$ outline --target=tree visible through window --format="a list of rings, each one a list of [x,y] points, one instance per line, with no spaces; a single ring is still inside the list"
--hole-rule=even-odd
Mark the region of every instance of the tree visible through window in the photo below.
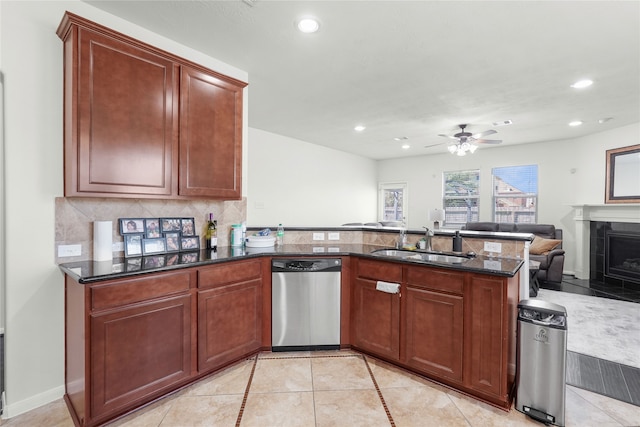
[[[538,169],[537,165],[528,165],[526,166],[517,166],[494,168],[492,170],[493,182],[493,199],[494,221],[504,223],[536,223],[537,219],[538,173]]]
[[[379,196],[380,214],[379,212],[380,221],[406,221],[406,214],[405,210],[407,194],[407,187],[406,183],[381,183],[379,186]]]
[[[472,170],[468,171],[443,172],[443,203],[445,214],[445,220],[444,224],[447,226],[460,226],[468,222],[473,222],[478,221],[479,209],[479,170]]]

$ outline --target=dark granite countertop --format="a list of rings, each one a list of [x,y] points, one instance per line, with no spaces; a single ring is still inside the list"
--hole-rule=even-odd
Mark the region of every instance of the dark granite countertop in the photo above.
[[[111,261],[80,261],[60,264],[59,268],[80,283],[88,284],[106,280],[119,279],[147,273],[168,271],[197,266],[201,266],[266,256],[271,257],[358,256],[418,265],[425,265],[456,270],[510,277],[514,276],[523,264],[523,260],[517,259],[478,256],[460,264],[448,264],[418,260],[408,260],[371,255],[373,251],[385,248],[380,246],[357,244],[319,245],[304,244],[306,245],[287,245],[263,248],[220,247],[217,252],[205,250],[193,252],[183,252],[132,258],[115,258]]]

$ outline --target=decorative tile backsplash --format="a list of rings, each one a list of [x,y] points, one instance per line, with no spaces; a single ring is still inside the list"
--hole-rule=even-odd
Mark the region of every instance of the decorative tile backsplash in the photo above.
[[[181,200],[114,199],[108,198],[56,198],[55,261],[58,263],[92,259],[93,251],[93,221],[113,221],[113,243],[123,242],[118,223],[118,218],[173,218],[194,217],[196,234],[203,239],[205,231],[206,221],[210,212],[218,222],[218,245],[223,246],[229,245],[229,232],[231,225],[240,223],[246,219],[246,197],[239,201]],[[80,244],[82,248],[82,255],[78,257],[70,257],[58,258],[58,245],[73,245]],[[114,253],[114,256],[123,256],[122,252]],[[204,240],[200,243],[204,248]]]

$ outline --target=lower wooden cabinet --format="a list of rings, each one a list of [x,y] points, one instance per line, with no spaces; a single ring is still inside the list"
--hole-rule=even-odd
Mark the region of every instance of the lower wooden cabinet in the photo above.
[[[225,266],[202,269],[199,273],[200,278],[198,296],[198,369],[201,373],[215,369],[248,354],[260,349],[262,341],[262,286],[261,263],[258,259],[247,262],[231,263]]]
[[[106,415],[131,406],[135,402],[143,401],[147,397],[168,390],[173,386],[188,380],[191,375],[191,295],[182,295],[91,316],[90,324],[90,338],[91,414],[95,417]]]
[[[509,315],[507,301],[507,287],[504,279],[487,277],[471,276],[465,294],[465,299],[468,303],[465,329],[469,331],[465,350],[466,368],[466,385],[475,390],[503,399],[510,393],[509,387],[513,382],[513,375],[509,375],[509,371],[515,371],[515,325],[509,325]]]
[[[355,347],[390,360],[399,360],[400,338],[400,294],[390,294],[376,290],[377,280],[398,283],[402,280],[402,267],[395,264],[359,259],[355,263],[355,276],[352,282],[352,323],[352,342]]]
[[[516,317],[519,276],[505,277],[426,266],[361,259],[357,259],[353,262],[351,340],[355,348],[390,361],[437,381],[475,396],[494,405],[506,408],[510,406],[515,377]],[[392,295],[375,290],[377,280],[401,282],[401,293]]]
[[[65,367],[66,401],[76,425],[90,427],[100,425],[181,387],[217,369],[259,350],[262,344],[262,281],[263,273],[261,259],[254,259],[143,275],[82,285],[70,277],[65,276]]]
[[[461,382],[463,378],[463,299],[461,295],[450,295],[415,287],[408,286],[405,295],[405,305],[406,309],[404,325],[405,342],[404,363],[422,372]]]

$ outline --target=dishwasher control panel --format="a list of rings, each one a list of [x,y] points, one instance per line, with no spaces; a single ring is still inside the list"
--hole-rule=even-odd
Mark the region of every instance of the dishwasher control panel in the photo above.
[[[336,259],[332,258],[330,259],[276,259],[272,260],[272,272],[293,272],[316,271],[341,271],[341,259]]]

